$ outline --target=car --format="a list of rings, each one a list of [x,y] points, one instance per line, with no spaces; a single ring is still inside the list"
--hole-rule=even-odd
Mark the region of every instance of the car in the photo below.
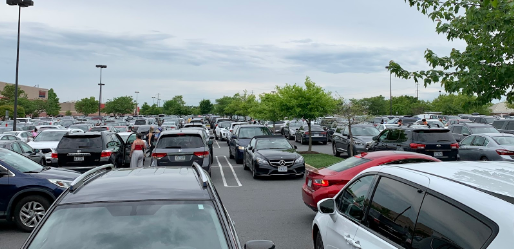
[[[318,212],[312,223],[312,236],[315,248],[341,248],[341,245],[349,245],[345,248],[450,248],[454,249],[469,248],[510,248],[514,226],[504,211],[514,209],[514,183],[505,180],[514,169],[514,164],[506,162],[428,162],[398,165],[388,165],[373,167],[363,171],[355,177],[333,198],[324,199],[318,202]]]
[[[136,134],[132,132],[119,132],[118,134],[123,141],[123,142],[127,143],[129,137],[133,134]],[[132,141],[136,139],[134,137],[134,139]]]
[[[43,220],[28,238],[21,248],[64,248],[70,245],[79,248],[87,248],[93,245],[98,248],[178,248],[242,249],[234,225],[211,180],[197,163],[192,166],[125,169],[117,169],[108,164],[86,173],[77,178],[48,211]],[[276,248],[271,241],[256,240],[245,243],[244,249]]]
[[[289,123],[284,126],[284,136],[290,140],[295,138],[296,131],[305,124],[303,121],[290,121]]]
[[[499,120],[495,120],[492,124],[492,126],[498,130],[499,132],[504,133],[514,134],[514,120],[510,119],[503,119]]]
[[[150,125],[150,124],[147,119],[137,119],[134,121],[134,125],[138,126],[141,125]]]
[[[451,161],[458,160],[458,153],[459,145],[448,129],[441,128],[413,127],[402,127],[384,130],[377,136],[373,137],[373,142],[368,146],[368,151],[376,151],[393,150],[408,151],[420,153],[435,157],[443,161]]]
[[[40,132],[46,130],[53,130],[51,129],[58,130],[64,130],[65,128],[65,127],[58,125],[39,125],[41,126],[36,126],[36,127],[39,133]]]
[[[380,133],[377,128],[373,125],[355,124],[357,125],[352,125],[351,129],[353,138],[353,145],[351,145],[351,141],[349,135],[349,127],[345,126],[342,130],[341,128],[336,130],[332,137],[332,151],[335,156],[340,156],[341,153],[345,153],[350,157],[361,153],[362,152],[367,152],[369,145],[373,142],[372,138]],[[353,155],[350,151],[350,146],[354,147],[353,148]],[[398,125],[395,126],[398,127]]]
[[[52,203],[71,183],[71,182],[80,175],[76,172],[48,167],[44,167],[17,153],[0,147],[0,219],[5,219],[8,221],[12,221],[22,230],[28,232],[32,231],[36,225],[40,222]]]
[[[333,197],[354,177],[362,171],[369,168],[381,165],[392,164],[402,164],[428,162],[440,162],[440,160],[424,154],[402,151],[380,151],[378,152],[365,152],[323,169],[311,171],[307,171],[306,176],[306,180],[303,185],[302,190],[302,198],[305,204],[314,211],[318,211],[317,204],[320,200]]]
[[[472,123],[472,121],[468,119],[451,119],[447,122],[446,126],[450,127],[451,126],[455,124]]]
[[[221,122],[216,125],[214,131],[215,139],[218,140],[227,140],[228,142],[230,132],[228,130],[232,122],[230,121],[223,121],[225,122]]]
[[[398,127],[398,124],[394,123],[396,124],[380,124],[376,126],[377,130],[380,132],[386,129],[391,128]]]
[[[473,121],[473,122],[478,123],[489,124],[493,124],[493,123],[496,119],[495,117],[491,116],[483,116],[481,117],[475,118]]]
[[[244,152],[246,147],[249,145],[251,139],[256,136],[268,135],[272,135],[271,131],[267,127],[263,125],[241,125],[237,125],[229,141],[229,157],[236,160],[236,163],[240,164],[243,163]]]
[[[107,131],[101,132],[90,132],[79,134],[65,134],[60,141],[52,154],[52,158],[57,159],[52,166],[84,172],[101,165],[108,164],[112,164],[116,167],[122,167],[130,163],[130,145],[126,145],[122,138],[118,134]]]
[[[53,129],[45,130],[39,133],[34,139],[34,140],[28,143],[32,148],[38,149],[45,154],[46,165],[52,165],[56,163],[56,159],[52,159],[52,152],[54,152],[58,144],[61,139],[65,134],[69,133],[69,130]]]
[[[89,132],[93,132],[110,131],[115,132],[119,131],[113,126],[105,125],[101,126],[95,126],[90,128],[89,131]]]
[[[252,171],[252,176],[254,179],[262,176],[285,175],[291,175],[301,177],[305,174],[305,162],[303,157],[296,152],[296,146],[292,146],[287,139],[281,136],[272,136],[254,136],[250,141],[249,145],[244,149],[243,164],[243,169]]]
[[[185,127],[181,129],[190,129],[199,130],[203,131],[203,139],[204,139],[209,142],[207,142],[209,148],[211,164],[213,163],[214,157],[213,145],[213,141],[209,141],[214,139],[214,137],[212,135],[212,130],[206,130],[202,127]]]
[[[459,147],[459,155],[461,161],[509,161],[514,162],[514,134],[496,133],[486,133],[482,134],[470,135],[460,142]]]
[[[318,142],[323,144],[327,144],[328,142],[328,135],[326,130],[324,130],[321,126],[317,125],[311,125],[311,131],[312,135],[310,136],[312,140],[313,143]],[[308,144],[309,142],[309,128],[307,124],[300,126],[300,128],[296,131],[295,136],[295,142],[298,142],[302,144]]]
[[[15,135],[10,133],[4,132],[6,133],[0,134],[0,141],[3,140],[20,140],[21,142],[21,139]]]
[[[32,141],[33,140],[33,136],[31,131],[8,131],[10,132],[5,132],[2,134],[9,134],[15,136],[20,140],[27,143]]]
[[[22,141],[16,140],[1,140],[0,143],[0,147],[3,148],[16,152],[19,154],[24,156],[41,165],[46,165],[46,161],[45,154],[43,154],[40,150],[32,148],[29,145]]]
[[[87,124],[73,124],[75,125],[70,125],[69,129],[80,129],[85,132],[89,131],[89,130],[91,127],[91,125]]]
[[[173,130],[178,128],[178,124],[176,122],[172,121],[165,121],[167,122],[163,122],[161,126],[163,128],[166,130]]]
[[[161,134],[152,153],[152,157],[151,166],[184,166],[191,165],[195,162],[199,163],[210,175],[211,169],[212,155],[210,152],[210,146],[212,145],[212,141],[207,138],[203,129],[179,129],[181,130],[163,131]]]
[[[227,145],[229,144],[230,138],[231,138],[233,133],[236,128],[237,127],[241,125],[248,125],[248,122],[231,122],[230,127],[226,128],[228,129],[228,135],[229,139],[227,141]]]
[[[450,127],[449,128],[454,137],[457,142],[461,141],[466,137],[473,134],[490,133],[500,133],[497,129],[492,126],[487,124],[473,123],[462,123],[460,124],[455,124]]]

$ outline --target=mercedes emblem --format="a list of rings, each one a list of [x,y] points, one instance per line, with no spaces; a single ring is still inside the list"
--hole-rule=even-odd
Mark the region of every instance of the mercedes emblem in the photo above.
[[[280,160],[279,163],[279,165],[284,166],[286,165],[284,164],[286,164],[284,160]]]

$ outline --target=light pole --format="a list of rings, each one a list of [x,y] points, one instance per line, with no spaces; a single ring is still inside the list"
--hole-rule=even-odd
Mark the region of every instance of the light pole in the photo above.
[[[33,1],[31,0],[8,0],[5,2],[9,5],[14,6],[18,6],[19,10],[18,23],[17,46],[16,68],[15,82],[14,103],[13,124],[13,131],[16,131],[17,112],[18,96],[18,86],[19,64],[19,57],[20,39],[21,9],[22,7],[26,7],[33,6]]]
[[[136,107],[135,112],[137,116],[138,114],[138,97],[139,91],[135,91],[136,95]]]
[[[102,86],[106,84],[102,84],[102,70],[103,68],[107,68],[107,66],[105,65],[96,65],[97,68],[100,68],[100,83],[98,84],[100,87],[99,100],[98,111],[100,118],[101,116],[101,108],[102,92]]]
[[[153,102],[154,105],[155,103],[155,97],[156,99],[155,95],[153,98],[152,96]]]
[[[392,73],[390,70],[390,115],[392,115]],[[388,70],[391,68],[388,66],[384,67]]]

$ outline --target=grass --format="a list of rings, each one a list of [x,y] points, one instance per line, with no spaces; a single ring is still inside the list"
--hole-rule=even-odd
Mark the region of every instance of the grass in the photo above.
[[[318,169],[327,167],[336,163],[343,161],[343,158],[332,156],[334,155],[322,154],[305,154],[301,153],[304,158],[307,165],[308,164]]]

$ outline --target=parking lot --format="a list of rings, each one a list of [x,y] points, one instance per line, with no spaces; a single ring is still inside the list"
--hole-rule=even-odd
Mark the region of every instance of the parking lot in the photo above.
[[[229,159],[228,146],[225,141],[215,141],[213,146],[215,155],[212,171],[212,179],[219,193],[226,208],[234,222],[240,239],[242,243],[255,239],[265,239],[274,241],[277,248],[312,248],[311,226],[315,213],[303,204],[301,193],[301,189],[304,179],[285,177],[262,178],[256,180],[252,178],[250,171],[245,171],[242,165],[236,163],[234,159]],[[19,231],[14,225],[1,221],[0,226],[0,249],[12,249],[19,248],[29,234]],[[331,143],[327,145],[314,144],[312,148],[318,152],[331,154]],[[298,146],[298,151],[304,151],[308,150],[308,145],[301,145],[291,140],[291,144]]]

